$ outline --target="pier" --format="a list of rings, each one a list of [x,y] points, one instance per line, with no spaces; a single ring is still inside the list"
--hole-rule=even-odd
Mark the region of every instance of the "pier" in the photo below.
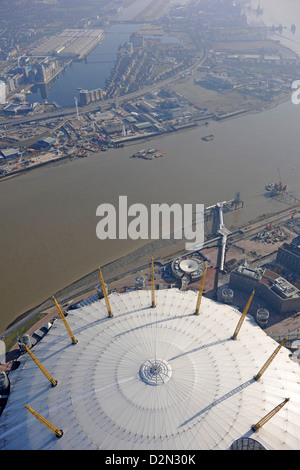
[[[222,239],[221,244],[221,251],[219,269],[221,271],[223,271],[224,267],[225,256],[227,240],[228,235],[231,233],[225,226],[224,222],[223,211],[223,206],[224,202],[221,202],[216,205],[218,209],[219,217],[219,228],[217,233],[221,235]]]

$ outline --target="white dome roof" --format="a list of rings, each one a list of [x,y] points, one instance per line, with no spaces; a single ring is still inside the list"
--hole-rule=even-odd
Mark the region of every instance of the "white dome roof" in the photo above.
[[[190,273],[199,269],[200,263],[194,259],[185,259],[181,261],[179,265],[181,270],[187,273]]]
[[[142,290],[110,295],[110,302],[114,318],[108,318],[104,299],[69,313],[67,318],[78,343],[73,345],[61,321],[57,320],[47,335],[31,350],[58,383],[56,387],[52,386],[27,354],[21,357],[21,366],[10,374],[11,395],[0,419],[0,449],[125,449],[176,450],[227,449],[239,438],[253,439],[267,449],[300,449],[300,420],[299,365],[289,359],[289,351],[283,347],[260,380],[256,381],[254,377],[278,345],[259,328],[251,317],[247,316],[235,341],[232,336],[240,316],[237,310],[227,305],[220,304],[203,297],[199,316],[194,314],[198,294],[191,291],[183,292],[176,289],[156,291],[156,308],[151,308],[151,292]],[[24,408],[28,405],[65,433],[59,439]],[[256,433],[250,428],[286,398],[290,398],[289,402]]]

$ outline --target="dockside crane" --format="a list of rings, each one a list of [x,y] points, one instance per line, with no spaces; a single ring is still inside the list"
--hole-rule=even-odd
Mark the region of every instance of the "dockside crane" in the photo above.
[[[282,192],[286,191],[287,187],[287,185],[283,185],[282,183],[279,167],[277,167],[278,174],[279,180],[278,184],[275,185],[277,191],[281,193]]]
[[[20,156],[17,163],[16,164],[13,168],[14,170],[17,169],[18,169],[19,165],[21,162],[23,156],[25,152],[26,151],[23,151]]]
[[[279,166],[277,169],[279,181],[278,183],[275,183],[275,189],[278,195],[279,194],[284,192],[287,195],[292,199],[297,202],[300,203],[300,199],[297,198],[288,192],[287,191],[287,185],[283,185],[281,178]]]

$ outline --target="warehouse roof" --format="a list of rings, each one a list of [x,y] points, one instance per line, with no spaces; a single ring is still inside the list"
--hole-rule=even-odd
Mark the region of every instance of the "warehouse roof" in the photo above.
[[[9,158],[14,157],[19,155],[19,150],[14,148],[8,148],[6,149],[1,149],[0,154],[5,158]]]

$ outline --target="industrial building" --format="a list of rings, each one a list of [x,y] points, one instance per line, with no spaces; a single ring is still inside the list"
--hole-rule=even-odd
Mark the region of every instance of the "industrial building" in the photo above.
[[[130,35],[129,43],[133,46],[132,47],[133,49],[137,49],[144,48],[145,45],[144,36],[135,32]]]
[[[34,107],[34,105],[33,104],[25,103],[21,103],[13,102],[15,103],[11,103],[4,107],[3,111],[2,109],[2,114],[9,116],[21,115],[28,114],[28,113],[33,111]]]
[[[80,106],[84,106],[89,104],[89,103],[101,100],[103,100],[103,90],[99,88],[100,89],[90,90],[92,91],[84,90],[80,90],[79,97],[79,102]]]
[[[285,267],[295,274],[300,274],[300,235],[299,237],[294,238],[290,244],[284,243],[278,250],[276,261],[279,264]]]
[[[176,278],[182,279],[183,277],[187,277],[189,281],[193,282],[201,278],[203,274],[204,270],[204,262],[195,257],[189,257],[185,258],[177,258],[172,262],[171,269],[174,276]]]
[[[200,310],[195,315],[200,293],[171,289],[155,290],[152,285],[151,293],[143,288],[135,289],[122,294],[112,293],[74,310],[56,320],[45,336],[18,359],[19,367],[9,373],[9,381],[2,380],[3,387],[10,391],[7,403],[0,418],[0,449],[87,450],[224,450],[237,449],[300,450],[300,418],[299,365],[289,358],[289,353],[283,343],[279,345],[263,331],[247,313],[248,302],[242,314],[235,308],[201,297]]]
[[[5,104],[6,102],[6,85],[1,79],[0,81],[0,104]]]
[[[267,304],[279,313],[295,312],[300,310],[300,293],[299,289],[278,274],[268,269],[260,268],[251,269],[246,262],[230,273],[230,286],[239,290],[249,293],[255,290],[256,295],[260,298]]]
[[[47,57],[43,62],[38,64],[37,66],[35,78],[36,83],[40,83],[45,84],[50,82],[61,71],[62,71],[62,67],[60,66],[59,65],[57,60],[49,60]]]
[[[149,132],[153,132],[158,130],[153,126],[155,125],[149,121],[145,121],[147,122],[142,122],[136,123],[132,126],[137,130],[135,131],[141,132],[145,131]]]
[[[42,139],[40,139],[31,147],[36,148],[48,148],[56,144],[56,139],[52,137],[46,137]]]
[[[44,40],[31,50],[30,55],[40,57],[50,56],[64,58],[78,58],[80,59],[87,55],[97,45],[104,39],[104,31],[100,29],[66,29],[60,33]]]
[[[17,158],[19,155],[19,149],[15,148],[5,148],[7,149],[2,149],[0,150],[0,154],[3,158],[8,159],[13,158]]]

